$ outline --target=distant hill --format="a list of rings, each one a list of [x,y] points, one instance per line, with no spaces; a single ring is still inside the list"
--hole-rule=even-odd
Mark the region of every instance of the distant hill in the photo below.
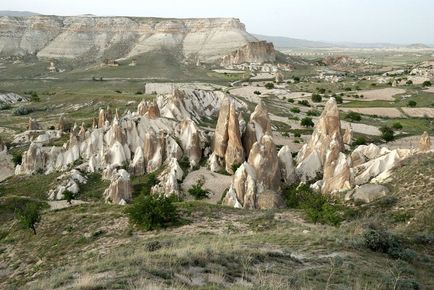
[[[318,41],[312,41],[294,38],[285,37],[277,36],[270,36],[260,35],[254,34],[255,37],[261,40],[265,40],[269,42],[273,42],[273,43],[277,49],[288,48],[323,48],[332,47],[336,46],[331,43],[322,42]]]
[[[40,14],[32,12],[24,11],[16,11],[0,10],[0,16],[5,16],[20,17],[24,17],[31,16],[40,15]]]

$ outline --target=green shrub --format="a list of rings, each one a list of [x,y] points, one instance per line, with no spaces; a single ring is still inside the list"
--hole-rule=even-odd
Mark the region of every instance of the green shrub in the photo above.
[[[394,133],[393,129],[387,126],[384,126],[379,129],[380,130],[382,134],[382,138],[387,142],[394,140]]]
[[[0,111],[3,110],[7,110],[13,107],[9,104],[7,103],[0,103]]]
[[[300,100],[299,99],[298,104],[305,106],[310,107],[310,105],[308,101],[306,100]]]
[[[294,103],[294,99],[289,98],[288,101],[290,103]]]
[[[306,112],[307,116],[319,116],[321,113],[317,110],[312,109]]]
[[[361,118],[361,114],[356,112],[351,111],[349,112],[345,115],[345,119],[353,121],[357,121],[357,122],[361,121],[362,117]]]
[[[267,83],[266,85],[265,83],[265,88],[269,89],[273,89],[274,88],[274,84],[272,83]]]
[[[147,231],[164,228],[176,224],[179,220],[178,212],[173,202],[173,198],[167,197],[163,195],[151,195],[153,194],[146,195],[142,194],[136,198],[132,204],[126,209],[130,222]]]
[[[24,206],[17,208],[16,215],[16,217],[19,223],[23,228],[27,228],[32,230],[35,235],[36,235],[36,228],[37,224],[41,221],[40,207],[38,204],[34,203],[26,203]]]
[[[314,121],[313,123],[312,118],[308,117],[306,117],[302,119],[300,123],[302,126],[307,127],[313,127],[314,125]]]
[[[411,100],[407,102],[408,107],[416,107],[417,103],[416,101],[412,100]]]
[[[394,124],[393,122],[392,128],[397,130],[401,130],[403,127],[401,123],[399,122],[395,122]]]
[[[297,107],[292,107],[291,109],[290,107],[290,111],[293,113],[300,113],[300,109]]]
[[[144,93],[142,91],[138,91],[134,94],[138,95],[142,95]]]
[[[307,217],[311,222],[318,223],[316,222],[337,226],[343,221],[343,215],[341,214],[339,206],[332,201],[328,196],[313,192],[307,184],[302,183],[298,185],[294,184],[283,191],[283,195],[286,205],[290,208],[298,208],[303,210]]]
[[[20,116],[27,115],[35,111],[35,109],[31,107],[25,107],[21,106],[17,108],[11,113],[15,116]]]
[[[65,190],[63,193],[64,198],[70,205],[71,203],[71,202],[74,198],[75,200],[75,194],[72,192],[68,190]]]
[[[322,101],[322,99],[321,95],[317,94],[313,94],[311,97],[311,99],[313,102],[318,103]]]
[[[203,184],[203,182],[199,181],[189,189],[188,192],[191,195],[197,200],[208,198],[208,197],[210,193],[204,189],[202,188]]]
[[[335,99],[337,104],[342,104],[343,102],[343,98],[340,96],[334,96]]]
[[[428,87],[432,86],[432,85],[431,81],[424,81],[422,85],[424,87]]]
[[[413,83],[413,81],[411,80],[407,80],[406,83],[408,85],[412,85]]]
[[[298,138],[301,137],[301,133],[299,132],[294,132],[294,137]]]
[[[254,94],[257,95],[261,95],[261,92],[259,91],[254,91]]]

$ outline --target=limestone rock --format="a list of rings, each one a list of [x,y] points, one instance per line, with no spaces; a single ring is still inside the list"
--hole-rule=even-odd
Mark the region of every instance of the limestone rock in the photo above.
[[[323,170],[323,181],[321,191],[323,194],[327,194],[342,191],[348,190],[352,188],[354,183],[354,179],[353,174],[351,168],[351,158],[347,157],[344,153],[340,152],[337,144],[334,140],[330,143],[330,147],[327,152]]]
[[[197,166],[199,164],[202,157],[201,139],[199,130],[193,121],[186,119],[180,123],[180,138],[183,150],[185,154],[189,158],[191,167]]]
[[[329,148],[332,141],[336,143],[337,150],[341,153],[344,149],[344,144],[341,132],[341,126],[338,107],[335,98],[330,98],[326,104],[324,110],[315,126],[314,131],[311,138],[307,144],[305,144],[299,152],[297,158],[297,168],[296,170],[302,181],[306,181],[316,176],[322,172],[322,168],[326,158],[327,149]]]
[[[17,166],[15,172],[17,174],[31,174],[35,173],[39,171],[44,171],[47,157],[41,145],[37,143],[32,142],[29,147],[27,151],[23,153],[22,160],[22,164]]]
[[[169,196],[174,194],[176,195],[180,195],[180,189],[178,181],[182,180],[184,173],[178,162],[176,158],[172,158],[169,162],[166,167],[163,171],[158,177],[159,183],[152,188],[152,193],[157,194],[164,194],[165,196]]]
[[[385,196],[389,193],[389,189],[386,187],[382,185],[374,184],[365,184],[358,187],[356,188],[346,196],[346,200],[352,199],[356,202],[369,203],[377,199]]]
[[[431,150],[431,140],[429,135],[427,131],[425,131],[421,137],[418,146],[418,151],[423,152],[425,152]]]
[[[225,154],[225,161],[226,171],[230,173],[234,173],[233,168],[231,168],[235,165],[241,165],[244,161],[244,150],[241,141],[241,137],[238,119],[238,116],[235,110],[235,107],[232,103],[229,110],[228,131],[228,143]]]
[[[353,132],[352,127],[349,123],[348,125],[343,136],[343,140],[344,144],[348,145],[352,145]]]
[[[227,147],[229,138],[228,132],[229,120],[229,116],[231,104],[229,99],[226,99],[222,104],[220,108],[219,114],[215,131],[214,137],[214,141],[213,150],[216,156],[224,159]]]
[[[246,154],[248,155],[254,143],[262,138],[262,136],[267,135],[273,136],[272,135],[271,120],[269,119],[268,112],[265,106],[260,102],[255,108],[254,112],[251,114],[250,119],[247,125],[243,138],[243,144]]]
[[[48,198],[52,200],[59,200],[64,199],[64,195],[65,191],[69,191],[74,194],[79,193],[81,184],[87,184],[87,178],[78,170],[74,169],[69,172],[63,174],[56,179],[58,183],[55,188],[50,190],[48,193]]]
[[[65,130],[65,123],[64,116],[61,116],[59,119],[57,129],[62,132]]]
[[[123,204],[132,200],[132,187],[131,183],[130,176],[126,170],[121,169],[115,171],[112,176],[112,179],[109,187],[104,191],[104,195],[106,202],[117,204]]]
[[[105,109],[100,109],[100,110],[98,118],[98,128],[104,128],[106,120],[106,114],[104,110]]]
[[[293,163],[292,153],[290,148],[287,144],[279,150],[278,155],[279,163],[281,174],[281,178],[283,182],[286,186],[288,186],[296,182],[297,178],[295,170],[295,167]]]
[[[130,173],[134,176],[140,176],[145,174],[145,162],[142,148],[137,146],[132,163],[130,165]]]
[[[251,42],[227,55],[222,58],[221,65],[224,66],[228,66],[240,64],[245,63],[255,63],[274,62],[276,58],[276,53],[273,44],[265,41],[259,41],[257,42]]]

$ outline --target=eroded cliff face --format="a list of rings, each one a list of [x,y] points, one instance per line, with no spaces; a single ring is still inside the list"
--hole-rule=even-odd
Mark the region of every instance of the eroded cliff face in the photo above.
[[[237,65],[244,63],[255,63],[274,62],[276,59],[276,54],[274,49],[274,45],[265,41],[258,41],[256,42],[250,42],[238,49],[223,57],[221,64],[223,66]]]
[[[121,17],[87,17],[81,16],[75,17],[48,16],[14,17],[0,17],[0,55],[7,56],[16,56],[32,54],[42,58],[65,58],[69,59],[86,58],[125,58],[160,49],[175,49],[181,51],[185,57],[193,57],[206,62],[214,62],[230,54],[229,62],[239,62],[243,60],[249,60],[259,62],[274,60],[274,50],[271,44],[265,44],[246,32],[245,27],[238,19],[228,18],[193,19],[168,19]]]

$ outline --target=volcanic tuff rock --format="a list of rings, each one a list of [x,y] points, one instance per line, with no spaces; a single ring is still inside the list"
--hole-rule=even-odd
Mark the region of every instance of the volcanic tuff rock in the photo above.
[[[271,120],[269,119],[268,112],[265,106],[260,102],[255,108],[254,112],[250,115],[250,120],[247,125],[243,137],[243,144],[247,157],[248,156],[253,144],[262,138],[265,134],[272,136]]]
[[[257,62],[270,61],[274,60],[274,50],[272,45],[260,42],[253,36],[247,33],[244,26],[238,19],[228,18],[193,19],[170,19],[126,17],[93,17],[75,16],[69,17],[51,16],[11,17],[5,16],[0,18],[0,55],[4,56],[33,54],[40,58],[56,59],[60,58],[75,59],[115,59],[133,57],[151,51],[164,49],[181,51],[185,57],[193,57],[206,62],[213,62],[233,52],[235,53],[226,62],[249,60]]]
[[[335,142],[336,149],[341,153],[344,149],[344,144],[341,132],[341,126],[338,107],[335,98],[330,98],[327,102],[323,111],[315,127],[311,138],[307,144],[305,144],[299,152],[297,158],[297,173],[303,181],[314,179],[319,174],[322,172],[322,168],[325,162],[327,151],[331,143]]]
[[[276,59],[276,55],[273,44],[265,41],[260,41],[258,42],[251,42],[238,49],[223,57],[221,64],[223,66],[227,66],[236,65],[244,63],[255,63],[274,62]]]
[[[14,175],[14,164],[12,161],[12,157],[7,151],[7,146],[3,144],[2,140],[0,140],[0,165],[1,163],[0,170],[0,182],[13,175]]]
[[[431,140],[429,135],[427,131],[425,131],[421,137],[418,146],[418,150],[421,152],[425,152],[430,150],[431,148]]]
[[[157,194],[164,194],[165,196],[169,196],[174,194],[179,196],[180,190],[178,182],[182,180],[184,173],[178,162],[176,158],[171,158],[166,167],[163,171],[158,177],[159,183],[151,189],[152,193]]]
[[[28,101],[28,98],[14,93],[0,93],[0,103],[13,104],[19,102],[23,102]]]
[[[83,175],[78,169],[74,169],[70,171],[63,174],[57,178],[58,183],[55,188],[50,190],[48,194],[49,199],[55,200],[59,200],[64,198],[65,190],[75,194],[79,193],[81,184],[87,184],[87,178],[83,176]]]
[[[296,182],[297,178],[295,170],[295,167],[293,163],[292,153],[290,148],[288,145],[284,145],[278,152],[279,164],[281,172],[282,182],[283,180],[284,185],[288,186]]]
[[[353,132],[352,127],[349,123],[348,125],[343,136],[343,140],[344,144],[348,145],[352,145]]]
[[[386,187],[382,185],[374,184],[365,184],[358,187],[351,191],[346,194],[345,199],[348,200],[352,199],[357,202],[368,203],[369,203],[377,199],[385,196],[389,193],[389,189]]]
[[[112,174],[111,184],[104,192],[104,197],[106,201],[111,203],[118,204],[124,204],[132,199],[132,187],[131,183],[130,176],[127,171],[123,169],[118,169],[120,170],[115,170]]]

